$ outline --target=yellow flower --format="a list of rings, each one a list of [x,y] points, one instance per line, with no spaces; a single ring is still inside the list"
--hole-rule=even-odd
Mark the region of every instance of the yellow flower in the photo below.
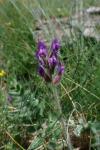
[[[0,70],[0,77],[4,77],[6,74],[7,73],[3,70]]]

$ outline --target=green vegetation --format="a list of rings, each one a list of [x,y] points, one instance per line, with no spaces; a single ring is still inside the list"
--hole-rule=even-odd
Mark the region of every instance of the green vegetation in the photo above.
[[[37,19],[44,18],[48,19],[51,17],[55,17],[68,16],[75,11],[74,5],[74,1],[66,0],[63,1],[59,0],[37,0],[34,2],[31,0],[27,1],[13,0],[2,0],[0,3],[0,71],[3,70],[7,73],[2,78],[0,75],[0,149],[5,150],[22,150],[20,149],[34,150],[40,147],[40,150],[44,149],[45,150],[58,150],[62,149],[63,145],[63,135],[61,126],[60,121],[60,117],[56,109],[56,105],[50,85],[45,84],[41,77],[38,76],[37,69],[37,61],[35,57],[36,47],[37,46],[34,37],[34,31]],[[61,58],[65,65],[65,72],[62,80],[58,87],[59,94],[62,108],[66,124],[70,123],[69,127],[70,129],[70,125],[76,133],[79,134],[85,130],[90,131],[92,139],[90,144],[95,149],[99,142],[100,138],[97,133],[100,133],[99,120],[100,122],[100,115],[99,111],[100,107],[100,68],[100,43],[92,39],[86,39],[80,34],[71,44],[65,38],[65,42],[61,48]],[[99,4],[98,0],[94,1],[92,0],[88,0],[88,2],[85,0],[83,5],[86,7]]]

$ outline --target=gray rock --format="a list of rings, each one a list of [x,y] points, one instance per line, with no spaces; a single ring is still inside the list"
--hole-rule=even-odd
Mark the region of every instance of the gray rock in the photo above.
[[[71,17],[72,21],[70,21],[70,23],[74,29],[76,28],[80,30],[85,37],[88,37],[96,39],[98,41],[100,41],[100,7],[91,7],[86,10],[82,11],[77,14],[76,13],[73,17],[72,15],[72,19]]]
[[[63,41],[65,40],[66,41],[73,42],[73,40],[75,40],[77,35],[81,33],[84,37],[87,37],[97,39],[95,40],[100,41],[100,7],[91,7],[87,9],[80,12],[68,18],[69,17],[57,18],[50,18],[47,20],[42,19],[41,21],[40,18],[36,25],[36,29],[33,33],[33,36],[37,42],[38,39],[43,39],[50,43],[50,40],[55,37]]]
[[[100,16],[100,7],[91,7],[89,8],[85,11],[89,14],[93,14],[91,15],[95,14],[93,15],[99,14]]]

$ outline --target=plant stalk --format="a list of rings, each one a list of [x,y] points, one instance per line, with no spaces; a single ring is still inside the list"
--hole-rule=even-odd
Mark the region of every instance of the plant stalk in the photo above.
[[[63,130],[64,138],[66,142],[66,144],[69,148],[71,150],[73,149],[67,145],[69,145],[68,142],[67,129],[65,121],[63,116],[62,109],[60,102],[59,95],[57,89],[57,87],[54,87],[53,90],[54,98],[56,102],[57,109],[61,117],[60,120],[61,118],[61,122]]]

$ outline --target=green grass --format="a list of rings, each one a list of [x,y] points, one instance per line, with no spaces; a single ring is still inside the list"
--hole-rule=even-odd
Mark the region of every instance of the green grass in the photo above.
[[[33,150],[38,147],[42,145],[46,149],[52,149],[56,150],[61,149],[62,145],[62,131],[59,119],[59,115],[55,108],[56,106],[55,100],[51,89],[49,85],[45,84],[42,80],[37,73],[37,62],[34,55],[36,50],[36,44],[33,33],[36,24],[36,20],[44,17],[44,18],[48,19],[55,16],[59,17],[64,16],[68,16],[75,11],[74,5],[75,1],[66,1],[54,0],[51,1],[47,0],[40,0],[34,2],[31,0],[27,3],[25,0],[21,1],[6,0],[0,3],[0,69],[4,69],[8,74],[4,78],[0,78],[0,116],[1,120],[0,127],[0,148],[7,150],[11,150],[24,149]],[[65,73],[61,82],[61,83],[58,87],[59,94],[63,111],[63,113],[67,123],[71,119],[71,123],[74,122],[74,127],[77,132],[81,132],[81,123],[79,122],[84,122],[82,125],[86,125],[93,131],[94,139],[93,143],[98,145],[99,141],[99,137],[97,135],[100,129],[99,126],[100,117],[99,113],[100,103],[99,104],[100,96],[100,91],[99,93],[100,86],[99,82],[100,78],[100,59],[99,61],[100,53],[99,49],[100,47],[100,43],[94,40],[90,39],[86,39],[80,35],[70,44],[65,38],[65,42],[61,48],[61,58],[65,65]],[[98,0],[95,1],[89,0],[84,2],[84,7],[88,7],[94,5],[98,5],[99,4]],[[7,99],[10,94],[12,97],[12,101],[10,104]],[[83,116],[84,115],[86,122],[83,121]],[[79,128],[77,130],[77,124],[79,124]],[[72,103],[76,104],[74,108]],[[59,145],[58,143],[59,139],[61,141]],[[72,112],[72,116],[70,115]]]

